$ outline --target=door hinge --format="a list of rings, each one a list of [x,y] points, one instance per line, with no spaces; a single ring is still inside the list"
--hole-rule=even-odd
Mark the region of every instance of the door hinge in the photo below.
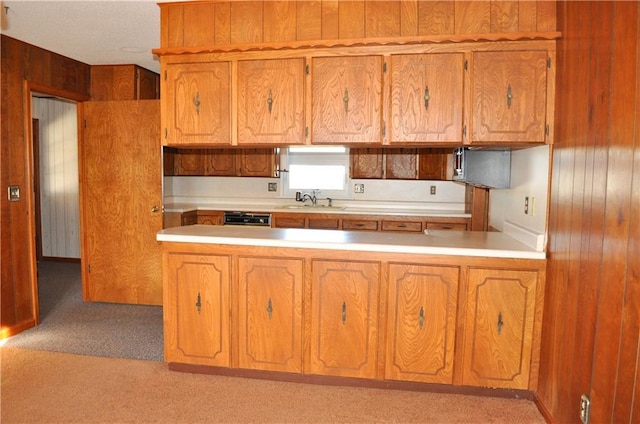
[[[308,138],[309,136],[309,128],[307,125],[305,128],[305,138]]]
[[[88,273],[92,272],[91,271],[91,266],[89,263],[88,268]]]
[[[466,137],[467,135],[467,126],[465,125],[463,125],[463,136]]]
[[[84,118],[83,123],[84,128],[87,128],[87,120],[85,119]]]
[[[551,68],[551,57],[548,57],[547,60],[547,67],[550,68]]]
[[[382,127],[382,136],[385,137],[386,135],[386,124],[383,120]]]
[[[546,124],[545,127],[545,136],[547,136],[547,138],[550,134],[550,129],[549,124]]]
[[[310,68],[308,64],[306,64],[305,68],[305,72],[308,76],[310,73]]]
[[[387,71],[387,62],[384,62],[383,67],[383,72],[386,73]]]
[[[464,70],[467,71],[468,69],[468,61],[469,60],[465,59],[464,64]]]
[[[165,132],[164,137],[166,140],[168,137],[168,130],[169,129],[165,128]]]
[[[165,69],[164,74],[164,79],[166,82],[167,78],[167,72]]]

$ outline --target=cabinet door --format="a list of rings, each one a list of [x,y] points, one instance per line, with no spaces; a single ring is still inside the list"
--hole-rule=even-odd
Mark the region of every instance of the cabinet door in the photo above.
[[[206,149],[206,153],[204,157],[204,175],[211,176],[236,176],[237,174],[236,158],[240,150],[230,149]]]
[[[312,59],[313,68],[312,73],[312,143],[382,143],[382,75],[383,61],[381,56],[351,56],[349,57],[320,57]]]
[[[306,214],[300,214],[278,213],[272,213],[272,227],[277,228],[307,228],[307,221]]]
[[[460,53],[391,55],[391,133],[390,142],[445,142],[462,143],[464,54]]]
[[[529,382],[535,307],[537,275],[536,271],[513,271],[497,269],[469,269],[468,278],[467,310],[465,322],[463,385],[495,387],[519,389],[528,389]]]
[[[206,225],[223,225],[224,216],[224,212],[218,211],[211,211],[207,212],[203,211],[197,211],[197,224]]]
[[[546,111],[547,105],[547,53],[543,51],[498,51],[496,52],[477,52],[473,54],[472,95],[472,117],[471,142],[545,142]]]
[[[238,330],[239,344],[239,366],[243,368],[302,373],[302,301],[303,279],[303,259],[262,258],[240,257],[238,263],[239,324]]]
[[[183,176],[200,176],[204,175],[205,157],[205,151],[201,149],[177,149],[174,155],[174,175]]]
[[[443,149],[429,148],[418,150],[418,179],[423,180],[447,180],[447,171],[448,155],[447,150]]]
[[[243,149],[236,157],[239,176],[272,177],[275,175],[275,153],[274,149]]]
[[[165,361],[226,367],[230,365],[229,332],[229,291],[230,287],[229,270],[230,257],[223,255],[208,255],[165,253],[164,274],[165,289],[164,302]]]
[[[185,144],[231,144],[230,85],[230,62],[225,62],[205,63],[171,64],[166,65],[166,99],[164,105],[162,118],[165,131],[163,141],[164,145]]]
[[[426,266],[410,264],[389,264],[389,285],[387,337],[387,349],[385,375],[386,379],[448,384],[453,383],[453,367],[457,306],[458,279],[459,271],[458,267]]]
[[[313,374],[367,378],[376,378],[378,319],[378,305],[380,268],[378,263],[316,260],[312,264],[312,288],[311,351],[309,372]]]
[[[350,168],[351,178],[358,179],[367,179],[371,178],[376,179],[380,179],[384,177],[383,158],[383,150],[380,148],[356,148],[349,151],[351,165]]]
[[[252,60],[238,62],[238,144],[301,144],[305,143],[304,130],[304,59]]]
[[[385,149],[385,179],[416,179],[417,175],[417,153],[416,149],[396,148],[398,149]]]

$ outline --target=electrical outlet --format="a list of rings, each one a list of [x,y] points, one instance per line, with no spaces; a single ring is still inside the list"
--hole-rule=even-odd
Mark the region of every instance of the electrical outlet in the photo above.
[[[524,214],[529,214],[529,197],[527,196],[524,201]]]
[[[430,194],[432,195],[436,195],[436,187],[435,185],[431,185],[430,188]]]
[[[589,423],[590,413],[590,401],[588,397],[584,394],[581,396],[580,403],[580,419],[583,424],[587,424]]]
[[[354,193],[364,193],[364,184],[360,183],[354,185]]]
[[[268,191],[271,192],[276,192],[277,190],[277,183],[273,182],[269,182],[268,185]]]

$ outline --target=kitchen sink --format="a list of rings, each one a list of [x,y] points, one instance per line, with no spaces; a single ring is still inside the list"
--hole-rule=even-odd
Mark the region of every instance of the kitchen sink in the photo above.
[[[316,205],[306,204],[303,204],[299,205],[285,205],[277,207],[279,209],[311,209],[332,210],[343,210],[346,208],[343,206],[338,206]]]

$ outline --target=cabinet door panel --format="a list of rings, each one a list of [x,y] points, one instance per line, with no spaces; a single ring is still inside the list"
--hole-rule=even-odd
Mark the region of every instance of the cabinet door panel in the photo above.
[[[243,176],[268,177],[273,177],[275,173],[275,154],[274,149],[244,149],[237,156],[238,175]]]
[[[447,142],[458,143],[462,142],[464,57],[461,52],[460,53],[392,55],[391,60],[391,142]]]
[[[484,269],[469,269],[469,284],[465,328],[463,384],[468,385],[523,389],[528,388],[535,309],[537,273],[533,271],[515,271]]]
[[[472,97],[472,141],[491,142],[545,142],[545,134],[547,98],[547,53],[543,51],[504,51],[500,52],[478,52],[473,54]]]
[[[459,269],[455,267],[425,266],[409,264],[389,264],[389,319],[387,327],[387,352],[385,377],[389,379],[436,383],[451,384],[453,379],[453,366]]]
[[[230,286],[229,273],[229,257],[222,255],[169,254],[165,259],[167,267],[165,271],[166,288],[164,308],[165,320],[165,361],[220,366],[229,366],[229,290]]]
[[[238,144],[304,144],[304,59],[284,59],[274,60],[238,61]]]
[[[379,263],[326,261],[317,260],[312,262],[312,303],[310,372],[316,374],[369,378],[376,378],[378,319],[379,272]]]
[[[167,65],[166,91],[167,99],[166,106],[168,110],[163,110],[163,120],[166,131],[165,144],[231,144],[230,97],[230,62],[225,62],[208,63],[172,64]]]
[[[416,179],[417,175],[417,153],[416,149],[396,148],[392,149],[385,149],[385,179]]]
[[[384,177],[383,158],[383,150],[379,148],[356,148],[349,151],[351,167],[350,168],[351,178],[358,179],[364,179],[369,178],[380,179]]]
[[[204,175],[217,176],[237,176],[236,157],[242,153],[242,150],[230,149],[206,149],[204,157]]]
[[[313,93],[312,106],[312,143],[380,143],[382,139],[382,56],[352,56],[350,57],[321,57],[313,59],[312,86]]]
[[[239,303],[239,366],[244,368],[302,373],[302,309],[303,263],[302,259],[252,258],[238,258],[239,273],[238,287]]]

